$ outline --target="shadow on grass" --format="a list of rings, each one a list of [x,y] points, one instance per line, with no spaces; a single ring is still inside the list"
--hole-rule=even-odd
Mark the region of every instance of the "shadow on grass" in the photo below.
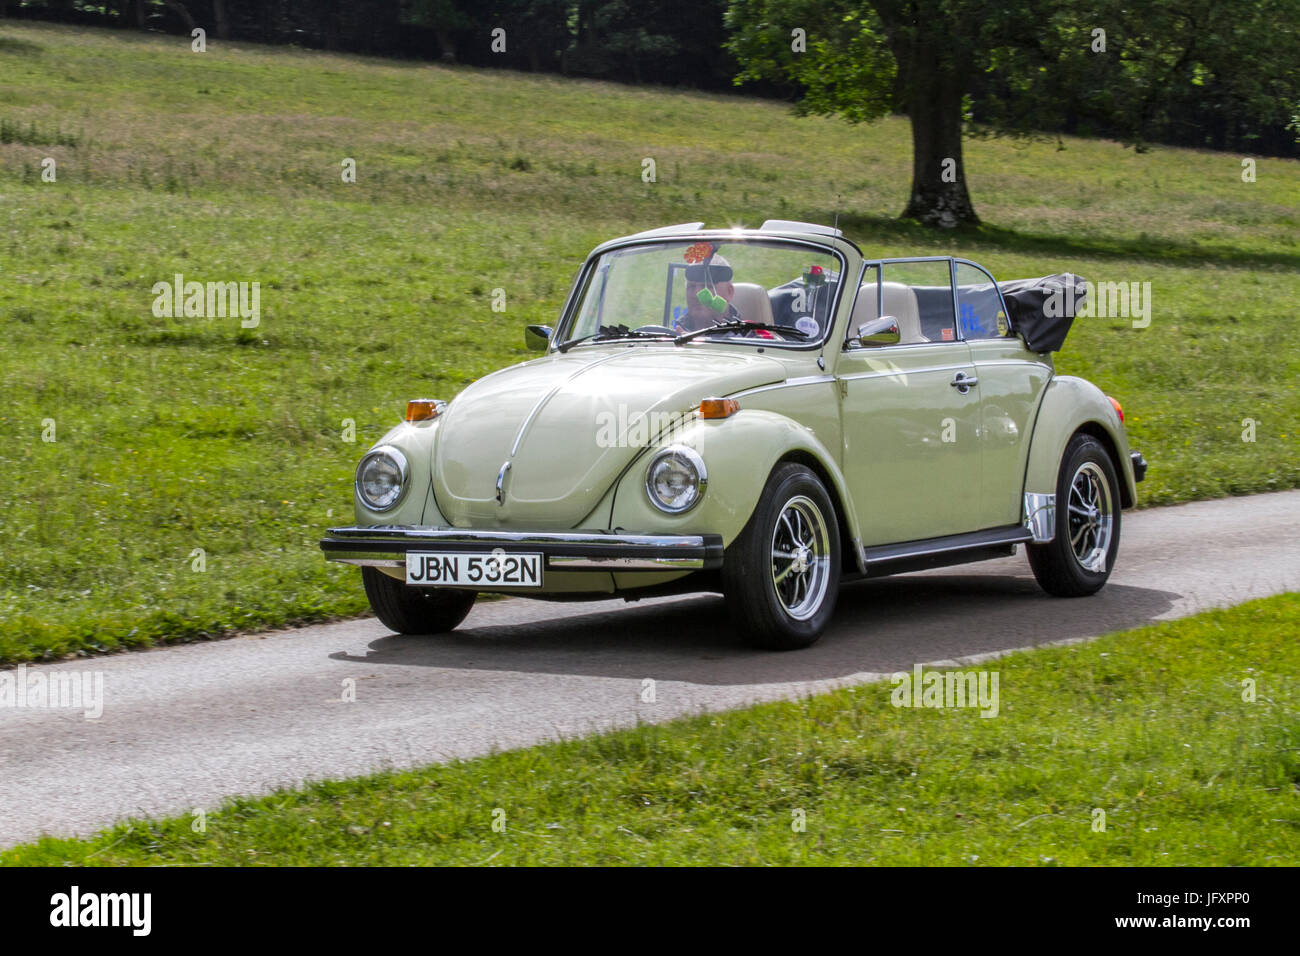
[[[1300,268],[1300,252],[1254,252],[1240,247],[1173,240],[1161,237],[1116,237],[1112,239],[1044,233],[1026,233],[986,223],[939,232],[915,221],[882,216],[840,214],[839,225],[846,235],[860,243],[869,257],[871,240],[912,244],[924,249],[939,247],[945,250],[957,245],[972,249],[988,249],[1054,258],[1081,257],[1094,259],[1139,260],[1177,266],[1208,265],[1212,264],[1250,268],[1269,267]],[[804,213],[810,221],[832,222],[835,213],[818,210]]]
[[[37,56],[44,52],[44,48],[38,44],[28,41],[10,37],[0,37],[0,54],[10,54],[32,56]]]

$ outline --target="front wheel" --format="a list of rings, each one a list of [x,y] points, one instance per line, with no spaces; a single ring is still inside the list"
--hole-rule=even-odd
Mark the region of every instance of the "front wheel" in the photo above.
[[[402,634],[438,634],[451,631],[464,620],[475,602],[477,592],[443,588],[420,588],[409,586],[373,567],[365,566],[361,570],[366,594],[373,610],[380,622],[393,631]]]
[[[820,637],[834,612],[840,577],[840,545],[838,523],[831,499],[820,479],[810,469],[795,463],[784,463],[774,470],[752,517],[724,554],[723,579],[725,597],[733,620],[747,642],[763,649],[788,650],[808,647]]]
[[[1063,455],[1056,491],[1056,518],[1054,539],[1044,544],[1027,546],[1030,566],[1040,586],[1049,594],[1065,597],[1083,596],[1095,593],[1105,584],[1113,568],[1119,542],[1121,519],[1119,487],[1114,464],[1104,446],[1094,437],[1081,433],[1072,438]]]

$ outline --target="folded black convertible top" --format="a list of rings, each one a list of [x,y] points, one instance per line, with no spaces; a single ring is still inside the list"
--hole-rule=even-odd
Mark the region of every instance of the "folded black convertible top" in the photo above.
[[[1085,280],[1074,274],[1064,273],[1040,278],[1015,280],[997,283],[1007,307],[1011,328],[1021,335],[1029,349],[1036,352],[1053,352],[1060,349],[1072,324],[1077,308],[1083,303],[1086,293]]]

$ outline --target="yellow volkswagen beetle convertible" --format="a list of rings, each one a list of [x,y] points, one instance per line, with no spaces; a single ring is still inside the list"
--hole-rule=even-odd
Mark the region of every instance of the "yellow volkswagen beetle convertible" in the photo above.
[[[701,222],[657,229],[604,243],[589,254],[554,327],[528,326],[524,341],[541,356],[476,380],[452,400],[422,399],[359,461],[355,484],[355,525],[331,529],[320,545],[327,558],[360,566],[367,596],[379,620],[397,633],[437,634],[458,626],[481,591],[556,600],[714,591],[724,594],[738,634],[760,648],[795,649],[813,644],[831,621],[841,581],[1007,556],[1024,543],[1037,582],[1052,595],[1082,596],[1102,588],[1116,562],[1123,508],[1132,506],[1147,463],[1128,446],[1120,404],[1083,379],[1055,374],[1051,355],[1064,340],[1085,285],[1071,274],[998,283],[983,267],[958,257],[870,258],[832,227],[772,220],[757,229],[705,230]]]

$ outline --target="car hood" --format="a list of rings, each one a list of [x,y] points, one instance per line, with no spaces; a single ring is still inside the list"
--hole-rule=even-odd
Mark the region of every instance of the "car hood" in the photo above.
[[[715,349],[640,346],[576,350],[529,362],[487,376],[465,388],[443,412],[432,454],[433,489],[439,511],[455,527],[510,527],[552,530],[573,528],[589,514],[634,456],[655,436],[646,427],[694,409],[702,399],[784,380],[785,366],[762,355],[729,354]],[[501,504],[497,500],[497,478],[508,461]]]

